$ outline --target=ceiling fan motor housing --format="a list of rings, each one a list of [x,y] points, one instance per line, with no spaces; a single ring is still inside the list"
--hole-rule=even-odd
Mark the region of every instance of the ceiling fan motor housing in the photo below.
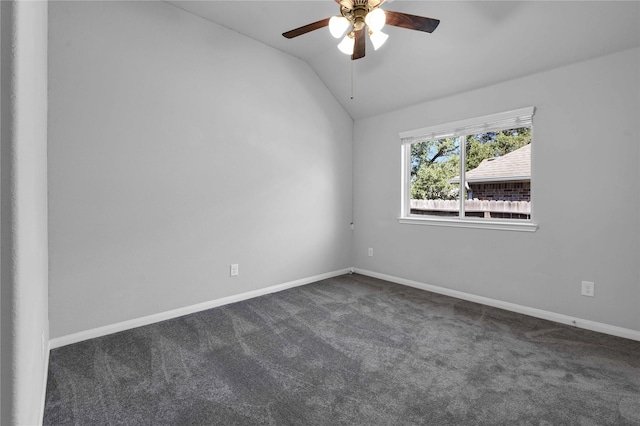
[[[342,15],[343,16],[353,23],[353,30],[358,31],[362,30],[365,26],[365,20],[366,16],[369,12],[375,8],[375,7],[370,6],[368,0],[355,0],[352,7],[341,6],[340,10]]]
[[[355,6],[353,11],[353,15],[354,29],[356,31],[362,30],[365,26],[365,18],[368,12],[367,6]]]

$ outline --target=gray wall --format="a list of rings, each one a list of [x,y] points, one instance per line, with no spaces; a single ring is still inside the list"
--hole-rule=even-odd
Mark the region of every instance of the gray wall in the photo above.
[[[640,331],[639,220],[640,185],[639,172],[640,61],[638,48],[607,56],[366,119],[356,121],[354,128],[354,246],[355,266],[362,269],[525,306]],[[453,228],[399,224],[397,220],[400,212],[400,149],[398,132],[532,105],[536,107],[532,152],[532,189],[533,215],[540,228],[536,233]],[[589,298],[580,295],[581,280],[595,281],[597,297]],[[367,257],[367,247],[374,247],[374,257]]]
[[[352,163],[352,121],[306,63],[165,3],[153,2],[54,2],[50,4],[49,143],[50,317],[52,338],[342,269],[351,265]],[[229,264],[239,263],[240,276],[229,278]]]
[[[41,422],[46,373],[46,344],[48,340],[47,261],[47,2],[17,2],[1,1],[0,5],[1,23],[1,77],[0,88],[2,103],[0,120],[1,136],[1,253],[1,320],[2,324],[1,345],[2,368],[1,375],[2,410],[0,425],[34,425]]]

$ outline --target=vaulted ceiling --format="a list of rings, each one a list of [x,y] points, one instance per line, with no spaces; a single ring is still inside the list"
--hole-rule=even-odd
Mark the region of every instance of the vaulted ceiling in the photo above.
[[[323,28],[290,40],[281,36],[283,32],[339,13],[339,5],[332,0],[258,1],[177,1],[169,3],[306,61],[354,120],[372,116],[418,103],[462,92],[634,47],[640,46],[640,1],[387,1],[381,8],[440,19],[440,26],[431,34],[388,26],[384,30],[389,36],[387,43],[376,52],[367,40],[367,56],[354,62],[336,48],[338,42]],[[353,89],[354,99],[349,98]]]

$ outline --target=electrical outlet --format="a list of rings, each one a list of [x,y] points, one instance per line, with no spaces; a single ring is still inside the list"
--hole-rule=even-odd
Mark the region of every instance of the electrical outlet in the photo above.
[[[373,248],[368,248],[368,255],[369,257],[373,257]]]
[[[594,297],[595,293],[595,284],[594,282],[582,281],[581,285],[582,285],[581,289],[581,293],[583,296]]]
[[[239,273],[239,265],[237,264],[231,264],[230,267],[230,276],[237,276]]]

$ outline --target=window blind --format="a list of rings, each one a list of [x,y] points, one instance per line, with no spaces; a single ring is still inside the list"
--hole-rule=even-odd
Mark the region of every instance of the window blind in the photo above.
[[[522,127],[528,127],[532,125],[532,119],[536,108],[532,106],[520,109],[469,119],[437,125],[427,127],[403,132],[399,134],[402,144],[404,145],[433,140],[497,131]]]

